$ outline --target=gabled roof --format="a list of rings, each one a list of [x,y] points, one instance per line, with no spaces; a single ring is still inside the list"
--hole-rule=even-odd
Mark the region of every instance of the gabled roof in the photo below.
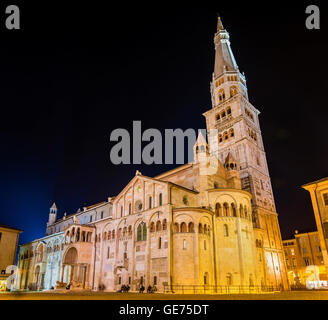
[[[122,194],[124,194],[131,186],[135,181],[139,179],[144,180],[142,179],[153,181],[159,182],[164,184],[168,184],[166,183],[168,182],[157,179],[156,179],[146,176],[142,175],[141,173],[137,171],[137,173],[130,181],[121,191],[115,198],[115,200],[118,199],[120,199]]]

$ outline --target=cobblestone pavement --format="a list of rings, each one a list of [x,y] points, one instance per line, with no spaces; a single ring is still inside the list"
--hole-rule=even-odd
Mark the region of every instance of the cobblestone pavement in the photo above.
[[[170,294],[164,294],[160,293],[152,294],[124,293],[97,292],[85,291],[68,291],[31,292],[0,293],[0,300],[328,300],[328,291],[299,291],[281,292],[265,294],[246,294],[242,295],[232,294],[228,295],[220,294],[194,295]]]

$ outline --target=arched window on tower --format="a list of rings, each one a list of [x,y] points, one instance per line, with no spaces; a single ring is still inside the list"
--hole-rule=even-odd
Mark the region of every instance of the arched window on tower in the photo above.
[[[232,86],[231,88],[230,86],[230,97],[231,97],[235,96],[238,92],[236,86]]]
[[[190,233],[194,233],[194,223],[192,222],[190,222],[188,226],[188,232]]]
[[[224,89],[220,89],[222,90],[219,90],[218,94],[219,102],[223,102],[225,99],[225,94]]]
[[[198,227],[198,231],[201,235],[203,232],[203,227],[201,223],[200,223]]]
[[[155,223],[153,222],[151,222],[150,226],[150,230],[151,234],[153,232],[155,232]]]
[[[161,231],[162,230],[162,226],[160,221],[158,220],[156,224],[156,231]]]
[[[229,136],[230,138],[234,137],[234,130],[232,127],[229,131]]]

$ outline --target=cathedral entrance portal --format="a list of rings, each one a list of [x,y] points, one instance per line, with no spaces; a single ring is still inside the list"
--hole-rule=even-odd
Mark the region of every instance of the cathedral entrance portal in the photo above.
[[[67,251],[65,256],[63,260],[62,273],[62,282],[64,282],[68,284],[72,284],[75,279],[74,275],[75,276],[78,258],[78,253],[76,249],[77,248],[72,247]]]
[[[85,289],[87,285],[87,280],[88,264],[83,263],[79,263],[78,256],[78,250],[74,247],[70,247],[66,253],[63,260],[62,271],[62,278],[61,283],[71,284],[72,288],[76,288]]]

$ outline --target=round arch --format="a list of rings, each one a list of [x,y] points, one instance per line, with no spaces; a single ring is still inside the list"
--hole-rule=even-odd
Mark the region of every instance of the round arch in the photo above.
[[[78,259],[78,252],[76,248],[74,247],[70,247],[72,248],[69,248],[67,252],[66,252],[63,260],[63,264],[73,265],[77,263]]]

